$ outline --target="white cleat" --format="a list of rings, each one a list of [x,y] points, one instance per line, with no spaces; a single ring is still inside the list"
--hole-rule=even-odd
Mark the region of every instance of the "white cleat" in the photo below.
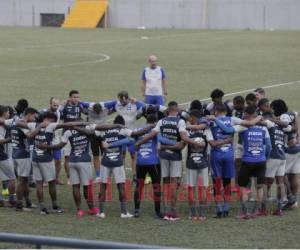
[[[122,213],[121,212],[120,218],[133,218],[134,216],[128,212],[126,214]]]
[[[96,214],[96,217],[103,219],[106,218],[105,212],[104,214],[103,212],[101,213]]]
[[[296,209],[298,206],[298,202],[297,201],[289,208],[294,209]]]

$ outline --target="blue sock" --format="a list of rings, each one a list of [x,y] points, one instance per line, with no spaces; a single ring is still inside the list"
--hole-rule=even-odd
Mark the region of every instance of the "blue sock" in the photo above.
[[[218,213],[222,213],[223,211],[223,207],[221,203],[217,203],[216,206],[216,212]]]
[[[96,170],[96,177],[100,177],[100,170]]]
[[[229,212],[230,208],[230,204],[228,202],[224,202],[223,207],[223,211],[225,212]]]

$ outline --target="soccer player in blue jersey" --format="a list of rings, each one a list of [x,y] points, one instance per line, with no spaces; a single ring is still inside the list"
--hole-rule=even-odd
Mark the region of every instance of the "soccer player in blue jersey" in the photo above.
[[[267,192],[264,192],[264,199],[263,208],[266,209],[266,203],[267,198],[270,198],[270,194],[271,186],[276,178],[277,192],[277,210],[273,211],[273,215],[277,215],[279,216],[283,215],[282,210],[284,203],[286,199],[286,192],[284,183],[285,169],[286,165],[285,144],[285,131],[290,130],[290,126],[283,128],[271,120],[275,117],[273,117],[272,113],[264,113],[263,115],[265,120],[264,123],[268,129],[272,145],[272,150],[269,159],[267,160],[266,171],[265,177],[266,177]]]
[[[64,211],[57,205],[56,179],[55,167],[53,158],[53,154],[51,150],[43,150],[37,147],[40,144],[47,144],[49,145],[53,142],[55,130],[62,126],[67,127],[66,124],[57,124],[57,116],[52,112],[44,112],[40,118],[42,123],[48,124],[46,127],[42,127],[34,137],[34,144],[32,160],[33,170],[33,175],[36,182],[37,183],[36,190],[41,215],[45,215],[49,214],[49,210],[47,208],[44,203],[43,187],[43,183],[46,182],[49,188],[49,194],[51,198],[52,206],[52,211],[56,213],[61,213]],[[41,124],[35,123],[26,123],[29,130],[37,128]]]
[[[61,117],[60,106],[60,102],[58,98],[52,97],[51,96],[49,103],[49,107],[48,109],[44,109],[40,111],[40,114],[42,114],[46,112],[51,112],[55,114],[57,118],[57,123],[60,123]],[[56,173],[56,184],[61,185],[63,185],[63,182],[59,180],[60,173],[61,169],[61,158],[62,154],[61,150],[54,150],[53,152],[53,156],[55,165]],[[54,136],[54,144],[55,144],[59,143],[61,131],[60,130],[56,130]]]
[[[127,210],[127,205],[125,191],[125,178],[126,180],[125,172],[122,145],[116,144],[121,140],[131,136],[138,136],[143,134],[150,130],[154,126],[149,126],[137,131],[133,131],[127,128],[124,128],[125,122],[122,116],[118,115],[114,120],[114,125],[107,125],[107,128],[99,132],[99,125],[95,126],[94,130],[90,129],[80,130],[87,134],[94,134],[98,137],[100,137],[105,143],[103,156],[101,162],[101,189],[99,195],[99,212],[96,217],[102,218],[106,218],[105,209],[106,193],[108,178],[113,174],[116,182],[119,193],[119,197],[121,208],[121,218],[129,218],[134,217]]]
[[[83,185],[83,193],[89,209],[87,214],[94,215],[98,214],[98,209],[94,205],[94,201],[91,193],[92,187],[92,172],[91,157],[89,153],[90,146],[89,139],[87,135],[81,132],[75,126],[71,129],[66,129],[63,135],[59,144],[52,144],[50,145],[45,143],[36,145],[39,150],[54,150],[63,148],[69,141],[71,146],[70,159],[70,182],[72,186],[74,202],[75,202],[77,210],[77,216],[81,217],[85,215],[85,211],[82,210],[81,205],[81,199],[80,186]]]
[[[241,134],[243,147],[242,166],[240,170],[238,182],[241,189],[241,214],[237,218],[245,219],[254,218],[257,216],[267,215],[262,209],[263,195],[263,189],[265,181],[266,161],[268,158],[272,148],[269,133],[266,127],[256,125],[247,127],[239,125],[232,127],[224,124],[222,120],[217,118],[215,121],[221,129],[228,133],[237,132]],[[245,190],[249,183],[251,177],[257,177],[257,193],[256,202],[253,209],[251,213],[248,202],[248,192]],[[262,118],[256,116],[256,106],[249,106],[245,108],[244,116],[245,120],[255,124]]]
[[[149,104],[158,105],[164,105],[165,101],[165,97],[166,98],[168,94],[167,89],[167,84],[165,70],[161,67],[157,65],[157,57],[153,55],[151,56],[150,56],[148,60],[149,64],[149,67],[146,67],[143,71],[141,79],[142,81],[142,94],[145,98],[145,103]]]
[[[82,113],[86,114],[89,107],[89,103],[83,102],[80,101],[80,93],[76,90],[71,90],[69,93],[69,97],[65,105],[59,108],[61,113],[60,117],[63,122],[79,121],[78,120],[82,118],[81,117]],[[71,146],[70,148],[70,143],[67,143],[66,148],[65,146],[63,150],[65,159],[64,164],[64,166],[68,180],[70,177],[69,162],[70,154]]]
[[[212,147],[211,152],[211,162],[212,174],[214,185],[215,196],[216,206],[216,218],[226,217],[229,215],[231,195],[231,179],[235,177],[235,173],[234,156],[233,150],[232,139],[229,143],[220,145],[222,146]],[[250,126],[260,121],[261,117],[257,118],[252,121],[244,121],[236,117],[232,117],[226,116],[227,112],[227,107],[223,104],[218,104],[214,106],[215,117],[217,120],[222,122],[224,126],[230,127],[236,125],[246,125]],[[227,133],[222,130],[218,123],[214,122],[211,127],[212,134],[215,141],[222,141],[229,138],[233,136],[233,134]],[[224,194],[222,195],[221,191],[221,187],[222,183],[224,188]],[[207,117],[210,119],[214,119],[214,117]],[[223,204],[222,199],[225,199]]]
[[[286,133],[286,167],[285,171],[286,177],[286,182],[288,198],[288,203],[284,205],[284,209],[292,209],[298,207],[297,197],[299,182],[298,178],[300,171],[300,146],[298,128],[298,122],[297,120],[298,116],[297,112],[293,112],[289,111],[286,103],[283,100],[279,99],[275,100],[271,103],[271,106],[274,111],[274,115],[279,118],[281,122],[292,127],[291,131]]]
[[[160,163],[158,154],[157,149],[157,140],[158,139],[154,138],[141,145],[137,150],[136,172],[135,181],[136,183],[134,197],[134,207],[135,205],[134,215],[136,218],[140,216],[140,207],[141,199],[147,174],[149,174],[152,182],[153,190],[153,194],[155,213],[157,219],[162,217],[160,209],[161,201],[161,186],[160,184],[161,180]],[[147,124],[155,124],[157,121],[157,115],[151,113],[146,115]],[[136,141],[141,140],[144,136],[136,137]],[[144,126],[139,129],[145,128]]]
[[[34,109],[29,107],[24,111],[24,115],[22,119],[12,119],[6,121],[6,125],[10,126],[10,129],[13,149],[12,154],[14,168],[16,169],[18,178],[18,183],[16,192],[17,196],[17,201],[16,210],[19,211],[30,210],[33,206],[29,198],[29,188],[28,184],[29,178],[31,171],[31,161],[29,147],[28,139],[32,139],[39,131],[46,124],[41,124],[37,127],[31,130],[24,128],[23,129],[19,127],[19,122],[34,122],[36,119],[38,111]],[[26,201],[26,209],[23,208],[23,201],[24,197]]]
[[[176,212],[177,190],[177,186],[182,175],[182,152],[181,152],[185,145],[180,141],[184,140],[186,142],[196,146],[196,147],[200,147],[203,145],[189,138],[186,130],[186,126],[185,121],[178,116],[178,104],[172,100],[168,105],[168,116],[158,121],[157,125],[151,132],[136,143],[137,148],[142,145],[159,134],[164,137],[168,139],[177,141],[179,145],[176,149],[170,149],[162,147],[159,151],[160,162],[161,164],[161,174],[163,179],[164,189],[163,193],[164,195],[165,215],[163,219],[173,221],[178,220],[179,218]],[[170,198],[167,198],[168,194],[170,194]]]

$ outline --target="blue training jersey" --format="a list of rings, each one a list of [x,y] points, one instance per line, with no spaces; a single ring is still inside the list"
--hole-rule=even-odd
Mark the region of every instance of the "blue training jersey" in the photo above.
[[[140,146],[137,151],[137,160],[136,164],[137,166],[142,165],[156,165],[160,163],[158,155],[157,146],[157,141],[156,137],[152,139],[141,145]],[[136,139],[137,141],[141,140],[144,136],[150,133],[151,131],[148,132],[148,133],[144,135],[137,138]],[[140,128],[138,130],[146,128],[144,126]]]
[[[266,140],[270,138],[267,128],[262,126],[251,126],[253,127],[246,128],[244,131],[240,132],[240,134],[242,138],[243,148],[243,152],[242,161],[251,163],[262,162],[266,161]]]

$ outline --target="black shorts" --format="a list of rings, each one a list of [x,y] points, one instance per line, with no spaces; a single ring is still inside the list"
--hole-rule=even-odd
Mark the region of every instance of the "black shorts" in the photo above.
[[[239,173],[238,182],[239,186],[243,187],[247,187],[250,181],[251,176],[252,177],[256,177],[257,179],[257,184],[264,184],[265,179],[266,163],[267,162],[248,163],[250,162],[242,162],[242,165]]]
[[[100,138],[95,136],[91,136],[90,139],[91,144],[91,148],[93,156],[98,157],[96,156],[100,156],[100,148],[102,153],[102,143]]]
[[[152,184],[160,184],[161,180],[161,174],[160,165],[137,165],[136,168],[136,176],[138,180],[144,180],[147,174],[148,173],[151,178],[152,182]]]

